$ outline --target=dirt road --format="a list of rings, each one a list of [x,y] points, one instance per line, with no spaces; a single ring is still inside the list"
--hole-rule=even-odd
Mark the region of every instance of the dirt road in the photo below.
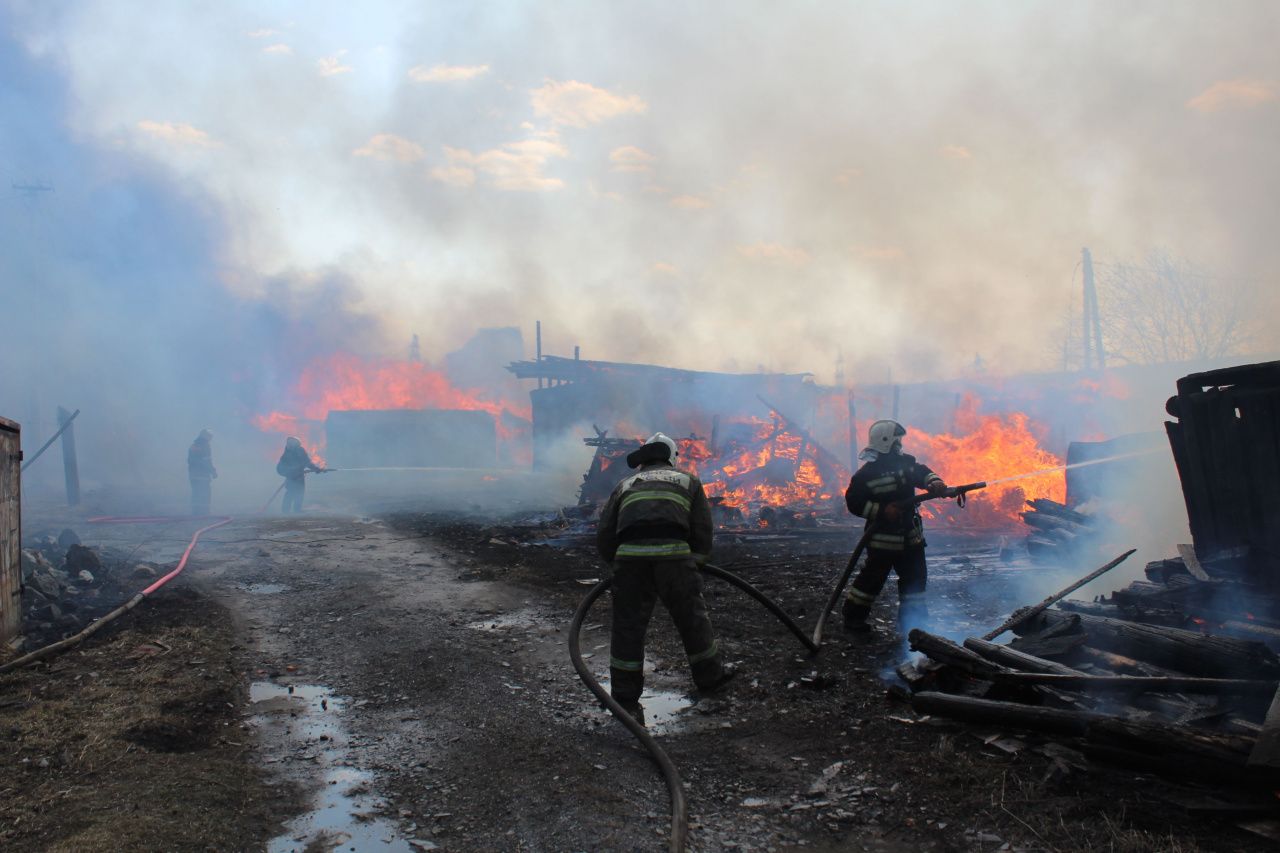
[[[566,631],[573,608],[602,570],[589,549],[523,545],[520,531],[491,521],[403,514],[380,519],[341,516],[235,522],[206,536],[183,584],[149,605],[176,621],[193,609],[219,613],[227,629],[204,638],[237,678],[226,723],[244,727],[241,783],[273,792],[267,815],[210,806],[242,831],[218,842],[160,843],[142,849],[241,849],[246,833],[271,850],[664,850],[669,805],[661,778],[629,734],[591,701],[566,659]],[[904,654],[889,628],[891,586],[876,613],[884,620],[878,640],[853,645],[838,636],[815,661],[766,612],[733,589],[708,580],[708,597],[722,644],[743,673],[724,697],[693,702],[679,643],[661,611],[654,620],[647,699],[649,723],[680,768],[688,788],[693,850],[761,850],[1266,849],[1241,831],[1189,815],[1166,800],[1186,790],[1114,768],[1087,766],[1032,737],[924,721],[887,695],[882,677]],[[717,555],[809,625],[841,558],[838,553],[778,556],[757,544],[724,544]],[[933,594],[950,619],[985,624],[1009,605],[997,595],[984,595],[974,573],[1000,570],[935,548]],[[598,674],[607,673],[608,609],[599,605],[586,626],[583,646]],[[151,683],[144,689],[178,702],[192,687]]]

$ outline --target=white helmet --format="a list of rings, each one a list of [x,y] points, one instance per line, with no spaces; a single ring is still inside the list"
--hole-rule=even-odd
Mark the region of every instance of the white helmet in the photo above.
[[[645,441],[645,445],[660,444],[665,445],[669,450],[668,461],[673,461],[678,455],[678,447],[675,441],[661,432],[657,432]]]
[[[869,430],[868,445],[866,449],[875,451],[880,454],[884,454],[901,451],[902,437],[906,435],[906,430],[902,425],[892,420],[879,420],[872,424]]]

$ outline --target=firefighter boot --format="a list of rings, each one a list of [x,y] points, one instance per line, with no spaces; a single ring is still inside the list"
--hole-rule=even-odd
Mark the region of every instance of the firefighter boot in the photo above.
[[[870,633],[872,629],[867,620],[869,613],[869,608],[855,603],[846,599],[842,607],[843,625],[845,632],[856,635],[864,635]]]

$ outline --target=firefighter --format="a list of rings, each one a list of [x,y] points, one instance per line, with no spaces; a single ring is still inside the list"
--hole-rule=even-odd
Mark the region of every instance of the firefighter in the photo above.
[[[880,420],[870,426],[868,446],[858,456],[864,463],[853,476],[844,497],[850,513],[866,519],[869,536],[866,561],[851,585],[842,609],[845,630],[855,634],[870,632],[868,617],[872,605],[892,570],[898,574],[899,623],[904,633],[923,624],[928,616],[925,594],[927,578],[923,526],[917,510],[908,504],[918,488],[940,497],[948,488],[940,476],[911,456],[902,452],[902,439],[907,431],[894,420]]]
[[[733,669],[722,662],[722,655],[708,615],[698,566],[710,558],[713,530],[710,506],[698,478],[672,466],[678,451],[675,441],[659,432],[626,458],[630,467],[640,469],[616,486],[601,512],[596,543],[602,558],[613,563],[611,656],[610,667],[612,697],[643,723],[639,701],[642,693],[645,637],[656,599],[661,599],[681,636],[695,684],[704,694],[716,691],[733,677]]]
[[[315,464],[302,444],[299,438],[290,436],[276,467],[277,473],[285,477],[284,496],[282,502],[282,513],[301,513],[305,489],[305,475],[308,470],[321,474],[325,469]]]
[[[196,516],[209,515],[211,503],[211,481],[217,478],[217,472],[212,462],[211,447],[212,432],[208,429],[202,429],[189,448],[187,461],[189,478],[191,489],[191,515]]]

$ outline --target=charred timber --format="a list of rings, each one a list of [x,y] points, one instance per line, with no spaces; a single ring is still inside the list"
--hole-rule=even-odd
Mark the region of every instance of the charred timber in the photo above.
[[[1027,500],[1027,505],[1031,506],[1034,511],[1077,526],[1086,527],[1094,523],[1091,517],[1070,509],[1065,505],[1046,499]]]
[[[1067,690],[1104,690],[1202,693],[1216,695],[1273,695],[1280,686],[1280,682],[1266,680],[1181,677],[1160,677],[1117,675],[1100,675],[1081,673],[997,672],[990,677],[998,683],[1050,686]]]
[[[1036,707],[1017,703],[923,691],[912,697],[912,706],[918,713],[942,716],[982,725],[1007,726],[1083,738],[1087,752],[1184,775],[1205,776],[1236,782],[1258,781],[1262,776],[1248,773],[1246,761],[1254,740],[1247,736],[1197,732],[1185,726],[1133,721],[1097,712]]]
[[[988,660],[1014,670],[1030,673],[1051,673],[1065,675],[1085,674],[1064,664],[1045,659],[979,638],[967,638],[964,643],[965,648],[978,654]]]
[[[1212,636],[1176,628],[1149,625],[1087,614],[1047,610],[1015,626],[1015,633],[1029,634],[1048,629],[1061,628],[1072,619],[1084,632],[1092,645],[1193,675],[1208,677],[1233,676],[1249,676],[1280,677],[1280,660],[1265,644],[1256,641]]]
[[[934,692],[919,692],[912,697],[912,708],[920,713],[942,716],[978,724],[1004,725],[1064,735],[1080,736],[1085,734],[1090,724],[1107,719],[1107,715],[1089,711],[1039,707],[1016,702],[1001,701]]]

